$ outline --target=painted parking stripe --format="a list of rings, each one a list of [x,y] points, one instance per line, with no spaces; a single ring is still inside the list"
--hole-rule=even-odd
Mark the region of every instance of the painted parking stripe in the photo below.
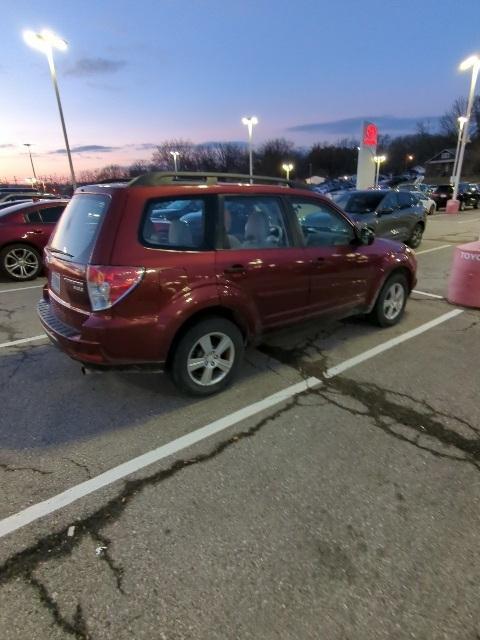
[[[0,348],[4,348],[11,347],[22,344],[27,343],[34,341],[37,341],[47,339],[47,336],[44,334],[40,335],[39,335],[28,338],[20,339],[8,342],[2,343],[0,344]]]
[[[419,255],[427,253],[436,251],[447,248],[451,246],[450,244],[446,244],[441,246],[428,249],[416,252],[416,255]]]
[[[20,291],[35,289],[44,287],[42,286],[44,285],[35,285],[33,286],[29,286],[25,287],[8,289],[4,289],[0,290],[0,294],[5,293],[21,292]]]
[[[94,492],[199,442],[261,412],[289,399],[302,392],[321,384],[321,380],[315,377],[311,377],[303,381],[288,387],[264,399],[252,404],[181,437],[119,465],[95,477],[68,489],[53,497],[29,507],[0,521],[0,537],[3,537],[35,521],[61,509]],[[463,310],[456,309],[399,336],[327,370],[325,377],[330,378],[433,328],[461,314]]]
[[[480,219],[466,219],[468,220],[464,220],[458,221],[459,224],[463,224],[471,222],[480,222]]]
[[[415,294],[433,298],[436,299],[445,299],[444,296],[439,295],[428,292],[426,292],[418,290],[412,290],[412,293],[416,293]]]
[[[349,369],[396,346],[421,334],[463,313],[462,309],[455,309],[438,317],[405,333],[395,337],[354,357],[347,360],[342,363],[327,370],[324,377],[331,378],[340,374]]]

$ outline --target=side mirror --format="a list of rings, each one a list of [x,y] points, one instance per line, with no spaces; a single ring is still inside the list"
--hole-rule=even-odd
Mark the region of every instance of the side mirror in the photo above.
[[[370,245],[374,242],[375,238],[375,234],[373,230],[369,227],[365,225],[359,228],[357,236],[359,241],[362,245]]]

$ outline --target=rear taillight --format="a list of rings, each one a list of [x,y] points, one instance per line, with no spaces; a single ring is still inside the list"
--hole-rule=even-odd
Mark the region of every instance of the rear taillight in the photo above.
[[[97,311],[107,309],[111,307],[135,288],[141,280],[146,270],[142,267],[91,266],[87,266],[87,284],[89,297],[93,311]]]

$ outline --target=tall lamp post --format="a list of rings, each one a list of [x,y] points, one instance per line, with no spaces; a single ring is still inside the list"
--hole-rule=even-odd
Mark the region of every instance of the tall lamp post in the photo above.
[[[469,126],[473,104],[476,84],[480,68],[480,57],[477,55],[473,55],[462,62],[459,68],[461,72],[471,68],[472,72],[470,88],[464,125],[460,134],[460,142],[458,156],[454,178],[454,188],[452,198],[453,201],[457,202],[458,191],[461,175],[465,149],[468,138]]]
[[[54,48],[64,52],[67,48],[67,42],[49,30],[44,29],[39,34],[29,30],[23,32],[23,36],[26,43],[30,46],[42,52],[46,55],[48,62],[52,81],[54,88],[62,127],[69,164],[72,184],[74,191],[76,188],[76,181],[66,127],[61,103],[53,54]]]
[[[375,176],[374,187],[378,187],[379,178],[380,166],[382,163],[386,161],[386,156],[384,155],[377,156],[377,155],[373,157],[373,161],[375,162],[376,166]]]
[[[294,169],[294,165],[291,163],[284,163],[283,165],[282,163],[282,168],[286,173],[286,180],[289,181],[290,177],[290,172]]]
[[[249,171],[250,181],[252,184],[253,170],[253,127],[258,124],[258,119],[254,116],[249,117],[242,117],[242,124],[247,126],[248,132],[249,156]]]
[[[459,149],[460,147],[462,136],[464,126],[468,119],[464,116],[459,116],[457,119],[459,128],[458,135],[457,144],[455,153],[454,164],[451,181],[454,183],[457,169]]]
[[[32,156],[31,151],[31,143],[25,143],[22,145],[28,148],[28,149],[30,160],[32,168],[33,176],[35,180],[35,182],[37,182],[37,178],[35,170]]]
[[[180,154],[180,152],[176,151],[170,151],[171,156],[172,155],[174,163],[174,170],[176,174],[178,171],[178,169],[177,160]]]

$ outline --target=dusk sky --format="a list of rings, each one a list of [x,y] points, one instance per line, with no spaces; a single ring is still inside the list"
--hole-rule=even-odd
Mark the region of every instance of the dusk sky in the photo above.
[[[460,96],[467,94],[470,74],[458,72],[458,63],[480,49],[480,0],[347,0],[332,2],[317,0],[242,0],[72,1],[17,0],[3,5],[0,69],[1,89],[0,128],[0,176],[22,181],[32,173],[22,143],[31,142],[38,174],[68,174],[60,123],[45,56],[24,43],[21,30],[49,28],[68,41],[69,51],[55,53],[62,98],[76,172],[113,163],[126,164],[139,159],[150,159],[155,144],[169,138],[184,138],[195,142],[243,140],[247,132],[240,122],[242,115],[256,115],[260,121],[255,130],[256,142],[272,137],[285,137],[301,145],[359,135],[359,121],[367,117],[379,121],[381,133],[412,133],[419,118],[434,121]]]

